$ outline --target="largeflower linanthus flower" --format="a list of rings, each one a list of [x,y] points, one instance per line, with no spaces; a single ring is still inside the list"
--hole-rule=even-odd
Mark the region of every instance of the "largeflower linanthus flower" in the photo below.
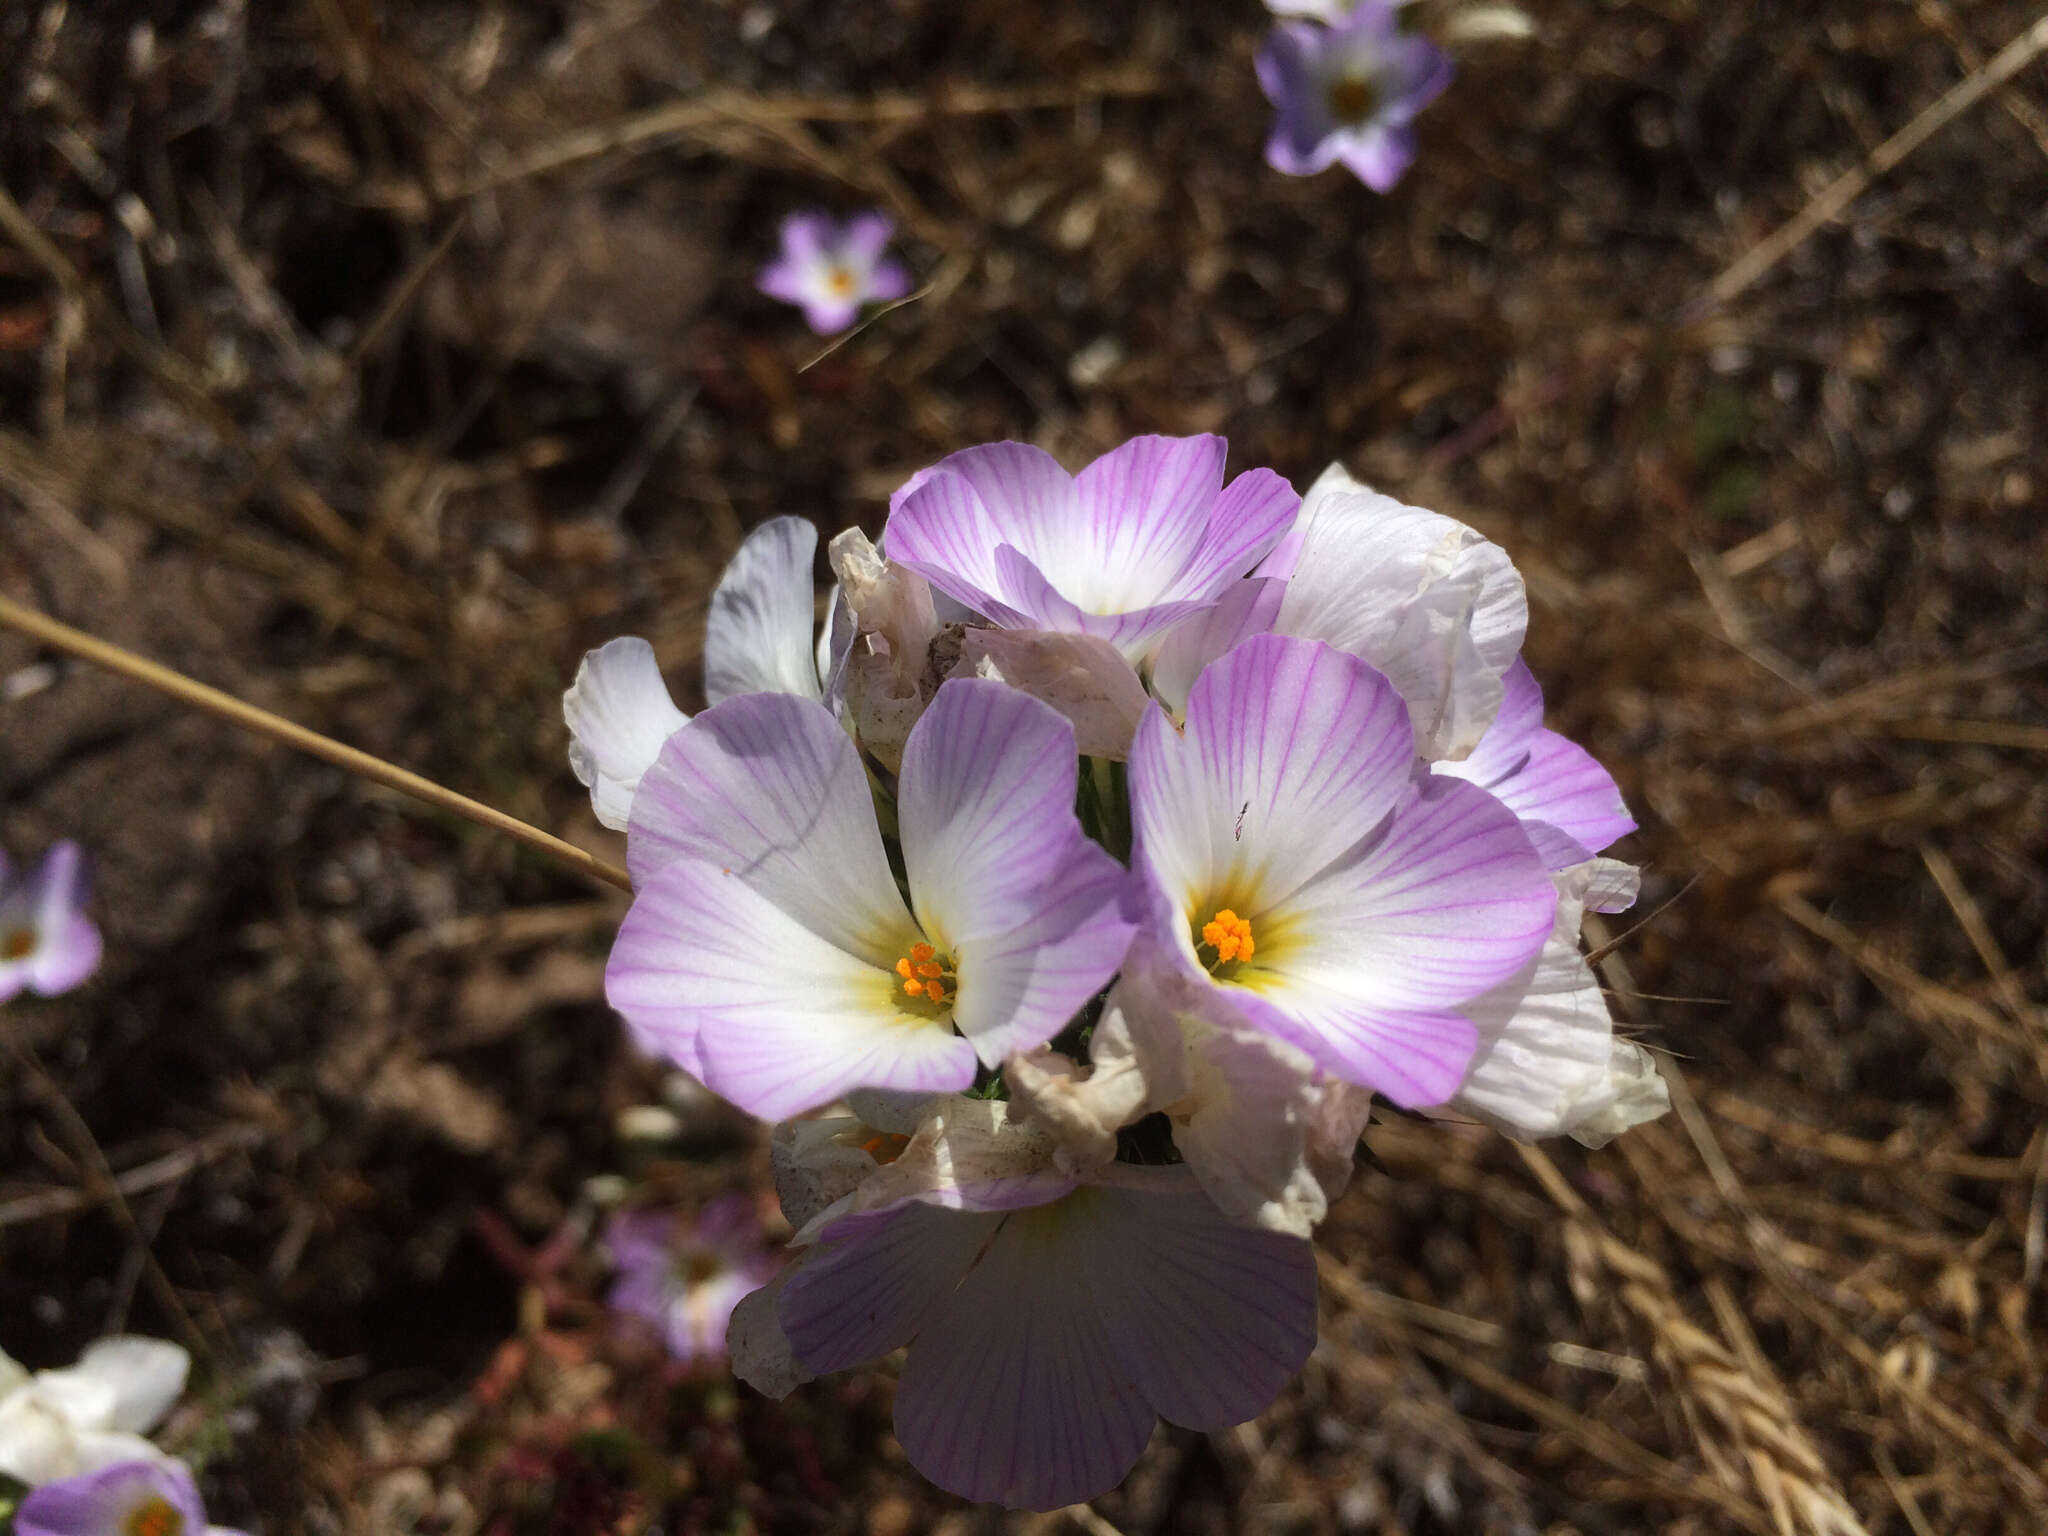
[[[5,855],[0,853],[0,1002],[26,990],[47,997],[78,987],[97,968],[102,952],[101,934],[84,912],[89,884],[86,857],[77,842],[62,841],[52,845],[32,871],[18,881],[12,879]]]
[[[1542,861],[1514,815],[1476,785],[1417,773],[1409,714],[1391,683],[1367,664],[1318,642],[1267,635],[1247,641],[1204,670],[1189,696],[1184,735],[1159,711],[1140,724],[1130,762],[1134,871],[1145,881],[1150,937],[1190,976],[1213,987],[1250,1027],[1288,1042],[1338,1079],[1377,1091],[1405,1107],[1439,1103],[1456,1090],[1478,1038],[1459,1005],[1509,977],[1539,951],[1551,930],[1557,897]]]
[[[785,218],[781,228],[781,250],[776,260],[761,271],[757,284],[764,294],[801,307],[809,326],[821,336],[845,330],[857,318],[863,303],[900,299],[911,290],[910,276],[901,263],[885,255],[895,225],[886,215],[871,211],[854,216],[843,224],[822,213],[797,213]]]
[[[1211,434],[1185,438],[1138,436],[1071,475],[1043,450],[1013,441],[963,450],[922,471],[893,496],[884,541],[890,558],[924,575],[935,588],[1000,627],[1098,635],[1134,659],[1165,631],[1205,609],[1277,544],[1296,518],[1301,498],[1271,470],[1251,469],[1224,485],[1225,441]]]
[[[827,1103],[857,1086],[943,1091],[969,1087],[978,1067],[1048,1040],[1115,972],[1135,927],[1120,916],[1127,871],[1082,832],[1074,813],[1077,767],[1073,727],[1051,707],[991,680],[947,681],[907,739],[896,799],[909,904],[890,869],[860,754],[828,709],[807,700],[767,693],[725,700],[672,735],[633,798],[627,857],[637,894],[610,956],[606,993],[638,1039],[749,1112],[776,1119]]]
[[[199,1492],[186,1466],[169,1460],[136,1460],[48,1483],[27,1494],[14,1515],[14,1536],[241,1536],[228,1528],[209,1525]]]
[[[693,1223],[673,1211],[635,1211],[618,1214],[608,1225],[603,1241],[619,1270],[606,1301],[611,1308],[643,1320],[656,1330],[669,1354],[684,1365],[723,1359],[730,1315],[742,1297],[769,1281],[775,1268],[764,1247],[760,1226],[743,1197],[725,1196],[708,1204]]]
[[[1283,22],[1268,36],[1257,57],[1258,78],[1277,114],[1266,152],[1269,165],[1288,175],[1310,175],[1340,161],[1377,192],[1390,191],[1415,158],[1413,118],[1447,87],[1453,72],[1449,58],[1428,39],[1400,29],[1398,6],[1387,0],[1361,0],[1350,13],[1328,29],[1310,22]]]

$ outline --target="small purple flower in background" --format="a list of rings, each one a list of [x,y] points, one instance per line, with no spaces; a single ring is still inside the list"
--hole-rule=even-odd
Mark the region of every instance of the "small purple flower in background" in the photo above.
[[[14,1536],[239,1536],[225,1528],[208,1525],[201,1498],[188,1470],[180,1463],[165,1461],[129,1461],[84,1475],[45,1484],[25,1496],[14,1517]]]
[[[1329,28],[1305,22],[1282,23],[1269,35],[1256,60],[1260,82],[1278,114],[1267,147],[1268,164],[1287,175],[1310,175],[1340,161],[1376,191],[1390,191],[1415,157],[1412,118],[1447,87],[1453,71],[1448,57],[1426,38],[1399,30],[1398,7],[1389,0],[1362,0],[1350,17]]]
[[[707,1204],[693,1225],[672,1211],[628,1211],[612,1218],[603,1240],[619,1271],[607,1300],[609,1307],[651,1323],[674,1360],[686,1364],[726,1357],[726,1332],[733,1309],[740,1299],[772,1278],[776,1266],[766,1251],[760,1227],[744,1197],[727,1196]]]
[[[52,846],[31,873],[17,883],[11,879],[5,855],[0,853],[0,1002],[26,990],[51,997],[80,985],[96,968],[103,952],[100,933],[83,911],[89,883],[85,857],[78,844],[64,840]]]
[[[884,255],[895,228],[892,220],[877,211],[856,215],[842,225],[826,214],[794,213],[782,222],[780,256],[760,273],[758,287],[766,295],[801,307],[811,328],[820,335],[835,334],[853,324],[864,302],[896,300],[910,292],[910,276],[901,263]]]

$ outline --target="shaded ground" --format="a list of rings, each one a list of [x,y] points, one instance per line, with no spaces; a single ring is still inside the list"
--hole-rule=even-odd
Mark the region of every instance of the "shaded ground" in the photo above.
[[[1822,1530],[1836,1489],[1871,1532],[2037,1531],[2048,1469],[2040,1283],[2048,1190],[2048,786],[2048,550],[2037,439],[2048,412],[2048,81],[2036,63],[1724,306],[1695,303],[1713,277],[2030,21],[2017,3],[1716,5],[1559,2],[1531,42],[1471,46],[1396,196],[1262,169],[1257,7],[559,3],[125,3],[0,13],[0,178],[44,246],[0,245],[0,590],[617,856],[564,766],[557,697],[585,646],[646,633],[691,701],[707,585],[746,527],[780,511],[876,528],[890,488],[953,448],[1016,435],[1078,462],[1137,431],[1226,432],[1236,467],[1270,463],[1303,485],[1327,462],[1483,528],[1522,563],[1552,716],[1612,766],[1641,817],[1647,896],[1606,963],[1619,1012],[1673,1059],[1680,1113],[1605,1150],[1528,1162],[1499,1140],[1395,1122],[1327,1231],[1324,1347],[1260,1423],[1216,1438],[1169,1431],[1097,1517],[1124,1531],[1739,1531]],[[300,1531],[651,1530],[901,1531],[1009,1528],[923,1488],[888,1441],[885,1375],[811,1388],[780,1409],[710,1378],[666,1390],[646,1356],[598,1327],[587,1258],[550,1273],[525,1253],[588,1224],[587,1178],[626,1169],[698,1196],[762,1179],[745,1127],[696,1105],[687,1155],[647,1169],[612,1133],[613,1113],[661,1093],[598,1000],[604,941],[621,903],[498,841],[0,635],[0,833],[17,853],[71,835],[98,849],[109,964],[85,992],[6,1016],[48,1070],[0,1073],[0,1345],[42,1365],[115,1323],[199,1337],[244,1431],[211,1465],[217,1517]],[[891,207],[928,292],[830,353],[750,284],[789,208]],[[124,1216],[101,1201],[70,1105],[132,1188]]]

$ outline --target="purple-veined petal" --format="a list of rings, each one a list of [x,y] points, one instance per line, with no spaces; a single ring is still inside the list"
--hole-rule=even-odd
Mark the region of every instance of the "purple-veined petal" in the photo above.
[[[1042,889],[1038,909],[1009,930],[984,932],[959,942],[956,952],[960,982],[952,1018],[986,1065],[995,1066],[1013,1052],[1033,1048],[1049,1040],[1116,973],[1137,928],[1122,912],[1130,878],[1123,865],[1074,829],[1065,860]]]
[[[821,695],[814,640],[815,599],[812,570],[817,544],[816,529],[807,519],[785,516],[771,519],[749,534],[726,568],[710,601],[704,650],[705,697],[712,704],[746,693],[775,692],[815,699]]]
[[[1040,1511],[1084,1501],[1110,1489],[1131,1469],[1150,1437],[1156,1415],[1128,1378],[1077,1263],[1077,1244],[1069,1224],[1086,1220],[1085,1205],[1100,1193],[1084,1189],[1066,1201],[1004,1217],[984,1255],[915,1337],[896,1392],[896,1436],[914,1466],[937,1485],[966,1498]]]
[[[1251,1027],[1297,1045],[1334,1076],[1382,1095],[1405,1108],[1440,1102],[1455,1089],[1475,1049],[1476,1033],[1470,1021],[1452,1010],[1402,1010],[1361,1002],[1344,991],[1312,980],[1289,980],[1283,1008],[1271,997],[1246,989],[1232,989],[1228,996]]]
[[[607,996],[642,1043],[653,1045],[720,1095],[761,1118],[781,1120],[863,1086],[946,1091],[970,1086],[974,1075],[974,1049],[938,1023],[905,1013],[896,1005],[896,979],[886,964],[857,958],[801,922],[734,872],[686,856],[669,862],[641,884],[616,940],[607,969]]]
[[[690,718],[674,705],[650,643],[637,637],[621,637],[587,653],[563,699],[564,717],[572,736],[568,757],[578,780],[591,790],[593,809],[602,825],[622,832],[627,827],[633,798],[640,780],[657,759],[665,741]]]
[[[1165,596],[1200,548],[1222,486],[1226,446],[1223,438],[1208,434],[1184,438],[1138,436],[1096,459],[1073,478],[1078,515],[1071,543],[1034,551],[1037,565],[1061,592],[1082,609],[1103,614],[1150,606]]]
[[[750,694],[713,706],[671,739],[635,795],[627,849],[627,862],[637,887],[674,859],[693,858],[730,871],[801,925],[849,955],[888,967],[913,934],[884,852],[865,773],[856,750],[832,715],[822,704],[782,694]]]
[[[1395,812],[1384,834],[1335,861],[1285,903],[1287,983],[1314,982],[1373,1006],[1404,1011],[1452,1007],[1510,976],[1541,948],[1552,927],[1557,901],[1555,888],[1513,814],[1478,788],[1454,779],[1431,777]],[[1277,983],[1268,993],[1281,1000]]]
[[[826,1227],[813,1249],[783,1285],[776,1312],[794,1356],[808,1373],[823,1374],[872,1361],[907,1343],[936,1307],[946,1302],[1005,1215],[959,1212],[912,1201],[876,1216]]]
[[[1177,624],[1200,613],[1207,604],[1201,599],[1181,599],[1110,613],[1097,613],[1081,608],[1061,593],[1027,556],[1013,546],[999,546],[992,556],[1008,611],[1026,616],[1019,626],[1090,634],[1107,641],[1128,658],[1140,656],[1156,637]]]
[[[1406,712],[1389,682],[1362,662],[1314,642],[1256,635],[1204,671],[1189,696],[1185,735],[1176,733],[1162,712],[1142,722],[1133,743],[1130,774],[1136,869],[1147,871],[1169,904],[1197,923],[1210,914],[1192,912],[1192,903],[1232,900],[1269,908],[1377,828],[1406,791],[1412,747]]]
[[[1257,468],[1242,473],[1220,491],[1200,543],[1173,585],[1171,594],[1210,599],[1266,557],[1297,520],[1302,499],[1285,479],[1269,469]]]
[[[1044,902],[1043,886],[1065,859],[1071,841],[1080,835],[1074,811],[1077,770],[1073,727],[1052,707],[995,681],[957,678],[943,683],[906,743],[897,795],[905,866],[916,916],[928,935],[944,946],[1011,929],[1035,915]]]
[[[1612,778],[1584,749],[1542,726],[1543,704],[1541,690],[1525,663],[1518,659],[1503,677],[1504,696],[1500,712],[1467,759],[1434,765],[1434,771],[1469,780],[1486,789],[1523,820],[1553,872],[1578,864],[1635,828]]]
[[[1122,1367],[1154,1411],[1170,1422],[1205,1432],[1223,1429],[1263,1413],[1305,1361],[1316,1340],[1316,1283],[1312,1247],[1302,1238],[1234,1225],[1198,1190],[1175,1189],[1169,1179],[1157,1193],[1139,1186],[1085,1190],[1072,1197],[1084,1247],[1089,1294]]]
[[[894,495],[884,541],[889,558],[909,565],[950,596],[975,611],[1015,627],[1035,627],[1016,614],[1002,615],[1003,585],[995,561],[995,549],[1007,543],[1027,553],[1072,527],[1075,495],[1072,477],[1045,451],[1014,441],[963,449],[916,476]]]

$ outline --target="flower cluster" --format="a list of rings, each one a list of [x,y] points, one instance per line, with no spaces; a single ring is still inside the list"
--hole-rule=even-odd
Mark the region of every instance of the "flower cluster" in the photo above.
[[[112,1336],[90,1345],[73,1367],[30,1373],[0,1352],[0,1474],[29,1489],[12,1514],[14,1536],[238,1536],[224,1528],[209,1526],[190,1469],[146,1439],[185,1391],[190,1356],[175,1343],[133,1336]]]
[[[1578,939],[1583,913],[1631,904],[1635,871],[1600,852],[1633,826],[1606,771],[1542,722],[1542,694],[1519,656],[1527,614],[1521,581],[1504,552],[1461,523],[1373,492],[1333,467],[1304,496],[1263,468],[1225,480],[1221,438],[1138,437],[1072,475],[1039,449],[1007,442],[961,451],[913,477],[893,498],[881,550],[854,528],[832,540],[829,620],[816,633],[812,527],[779,517],[748,538],[710,604],[704,713],[677,710],[645,641],[621,639],[589,654],[565,700],[574,765],[604,823],[625,830],[635,897],[608,963],[607,993],[637,1042],[771,1121],[777,1181],[798,1259],[738,1306],[729,1337],[737,1370],[769,1393],[910,1346],[895,1405],[898,1439],[929,1478],[965,1496],[1045,1509],[1101,1493],[1130,1469],[1157,1420],[1214,1430],[1261,1412],[1305,1359],[1316,1333],[1310,1234],[1344,1185],[1374,1098],[1529,1138],[1565,1134],[1595,1145],[1666,1107],[1652,1060],[1615,1031]]]
[[[1286,175],[1312,175],[1340,161],[1374,191],[1387,192],[1397,183],[1415,157],[1413,118],[1447,87],[1453,71],[1448,57],[1427,38],[1402,29],[1400,0],[1268,0],[1271,9],[1288,19],[1273,29],[1257,54],[1259,82],[1277,112],[1267,147],[1267,163]]]

